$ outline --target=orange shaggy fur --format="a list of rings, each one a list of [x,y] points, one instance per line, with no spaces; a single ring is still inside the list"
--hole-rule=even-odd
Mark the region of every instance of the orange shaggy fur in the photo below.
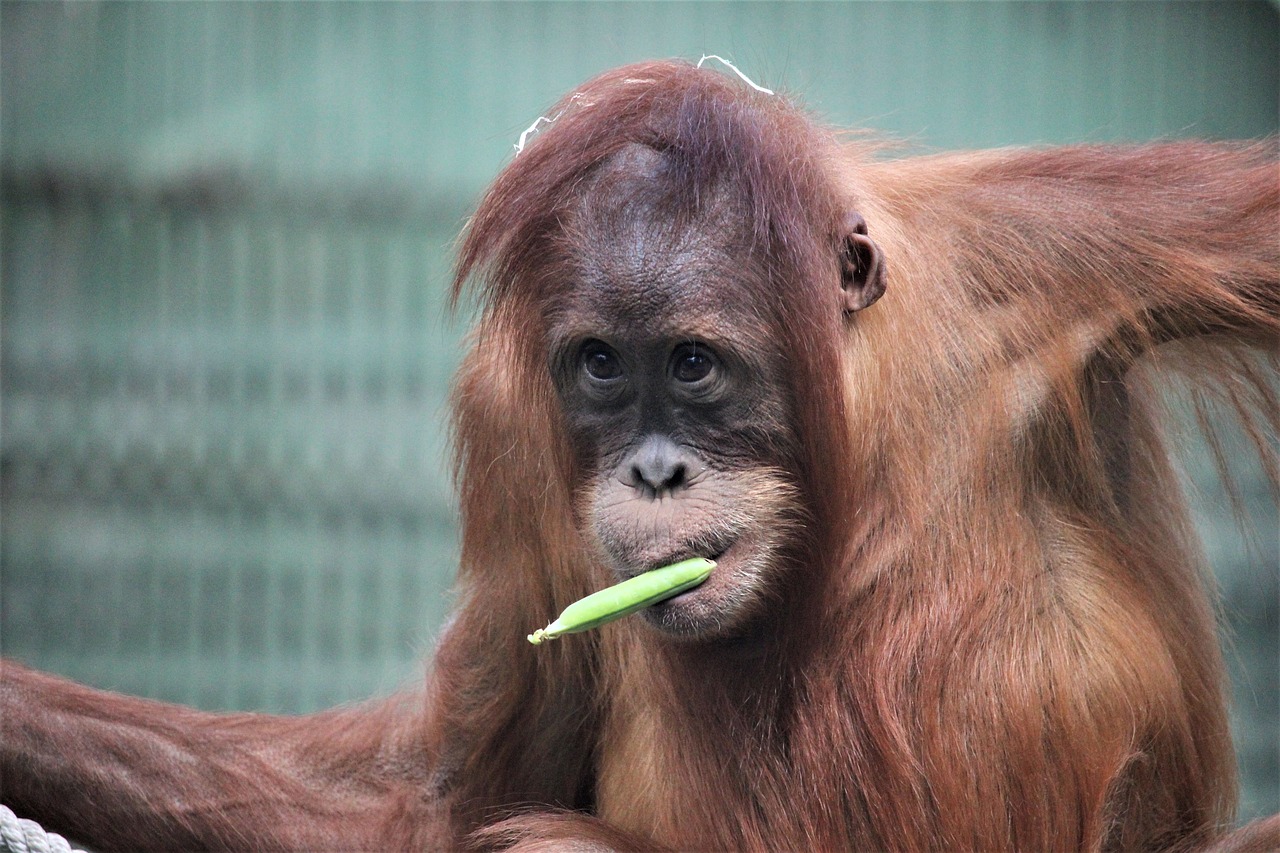
[[[6,663],[0,683],[2,797],[19,811],[105,848],[434,849],[461,847],[812,850],[996,850],[1263,849],[1280,846],[1278,820],[1223,837],[1233,821],[1236,783],[1211,595],[1165,450],[1163,389],[1172,375],[1187,376],[1247,424],[1274,476],[1267,443],[1280,429],[1275,383],[1280,325],[1280,173],[1276,143],[1055,147],[886,160],[864,142],[844,143],[780,98],[753,92],[731,78],[674,62],[620,68],[584,85],[501,175],[478,209],[460,249],[458,293],[473,285],[483,310],[453,398],[464,538],[457,609],[439,645],[424,693],[298,719],[211,715],[91,691]],[[742,657],[732,643],[671,643],[633,619],[533,649],[526,631],[611,578],[588,557],[575,493],[580,477],[547,369],[546,325],[573,240],[561,231],[588,173],[623,146],[637,142],[663,151],[686,169],[691,196],[730,181],[751,204],[747,231],[769,260],[756,299],[774,306],[799,443],[795,565],[772,597],[762,654]],[[888,293],[872,308],[844,317],[834,253],[842,215],[860,212],[887,262]]]

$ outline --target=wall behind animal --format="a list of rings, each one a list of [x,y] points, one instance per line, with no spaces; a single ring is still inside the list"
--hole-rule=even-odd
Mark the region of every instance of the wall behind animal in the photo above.
[[[0,640],[4,654],[98,685],[210,707],[301,711],[384,691],[417,674],[445,613],[456,554],[443,405],[467,317],[451,318],[442,303],[451,243],[483,186],[510,155],[518,135],[560,94],[601,69],[645,57],[726,55],[760,83],[798,95],[819,115],[839,125],[874,129],[919,149],[1193,136],[1254,138],[1280,131],[1280,10],[1270,3],[452,4],[138,4],[7,2],[0,6],[0,161],[3,171],[0,458]],[[1280,642],[1278,511],[1248,463],[1237,466],[1254,533],[1240,536],[1207,454],[1202,447],[1185,458],[1209,552],[1225,589],[1247,815],[1280,810],[1280,689],[1275,661]]]

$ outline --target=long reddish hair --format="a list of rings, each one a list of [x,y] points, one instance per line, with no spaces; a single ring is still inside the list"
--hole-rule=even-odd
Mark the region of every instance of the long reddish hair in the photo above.
[[[547,113],[555,120],[502,172],[474,216],[461,247],[455,295],[475,281],[484,312],[455,395],[463,525],[463,585],[490,652],[473,654],[493,692],[457,720],[464,728],[504,734],[470,757],[476,769],[501,765],[534,716],[567,706],[582,714],[582,745],[561,744],[579,787],[546,791],[546,779],[505,780],[493,803],[518,791],[533,800],[594,809],[621,828],[682,846],[866,848],[1145,846],[1210,835],[1234,809],[1234,768],[1210,598],[1161,434],[1159,380],[1183,365],[1210,379],[1256,436],[1279,428],[1273,356],[1245,353],[1280,334],[1275,147],[1173,144],[1136,150],[1086,147],[881,161],[835,139],[786,102],[681,63],[647,63],[611,71],[586,84]],[[592,170],[631,143],[663,151],[683,176],[673,217],[707,202],[725,181],[746,201],[755,262],[767,264],[770,291],[750,295],[774,320],[788,368],[800,452],[796,473],[810,518],[797,583],[770,625],[781,639],[760,663],[738,667],[713,650],[656,648],[625,622],[529,658],[518,631],[602,582],[572,524],[573,463],[547,376],[542,324],[565,282],[563,229]],[[837,257],[844,215],[860,211],[889,262],[889,294],[874,308],[846,319],[840,309]],[[663,811],[671,785],[718,790],[705,804]],[[798,810],[789,800],[818,790],[823,801]],[[642,769],[618,783],[619,754]],[[638,748],[636,730],[664,733]]]

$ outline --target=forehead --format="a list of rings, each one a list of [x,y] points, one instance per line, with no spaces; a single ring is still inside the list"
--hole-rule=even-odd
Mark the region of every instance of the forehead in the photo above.
[[[595,177],[564,227],[565,253],[569,268],[557,324],[587,325],[603,331],[711,336],[760,325],[761,265],[753,263],[731,204],[723,193],[695,204],[680,194],[659,153],[635,145],[607,163]]]

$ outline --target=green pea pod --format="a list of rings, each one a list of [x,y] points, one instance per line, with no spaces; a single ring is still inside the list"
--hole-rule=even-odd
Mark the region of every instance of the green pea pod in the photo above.
[[[715,566],[713,561],[703,558],[693,558],[646,572],[589,595],[569,605],[558,617],[545,628],[536,630],[526,638],[535,645],[565,634],[589,630],[663,601],[700,584],[708,578]]]

